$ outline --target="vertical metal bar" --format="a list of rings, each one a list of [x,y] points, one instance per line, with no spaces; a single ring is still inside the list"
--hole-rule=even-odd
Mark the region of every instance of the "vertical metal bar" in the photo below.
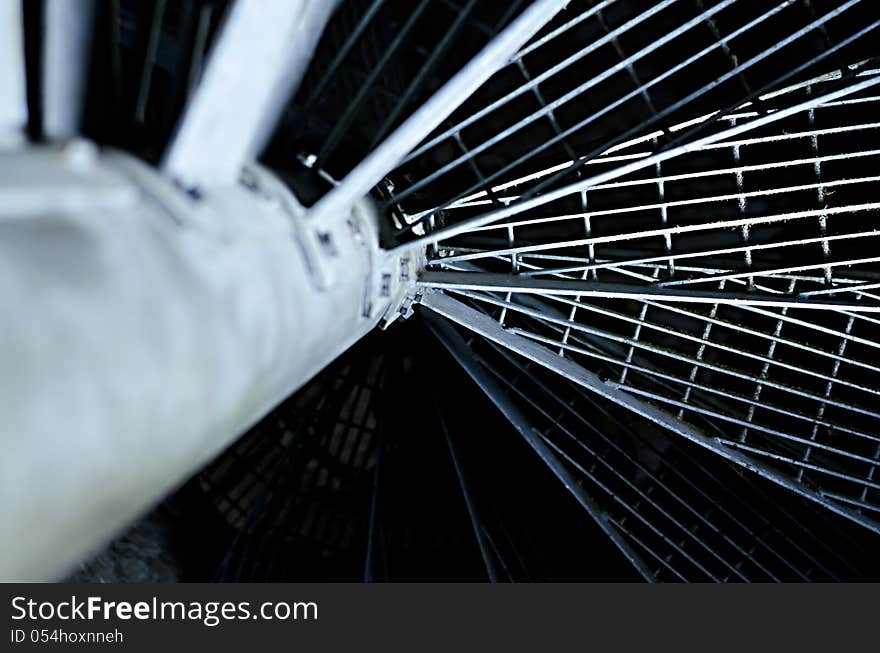
[[[189,100],[194,90],[197,86],[202,73],[205,56],[207,48],[208,35],[213,13],[212,5],[206,4],[200,9],[193,47],[193,52],[186,80],[186,99]]]
[[[710,338],[712,327],[719,308],[719,304],[713,304],[710,309],[707,320],[704,321],[704,327],[699,345],[695,357],[695,362],[691,368],[688,378],[690,383],[686,386],[682,400],[684,403],[688,403],[698,375],[702,368],[701,364],[708,344],[711,343]],[[678,419],[683,419],[685,410],[682,408],[677,415]],[[718,289],[723,290],[723,281]]]
[[[758,382],[756,383],[752,398],[753,403],[749,404],[746,421],[750,423],[754,420],[756,409],[760,406],[759,401],[765,385],[764,381],[768,378],[770,367],[776,348],[780,341],[780,337],[784,322],[782,318],[787,314],[788,308],[783,308],[780,313],[781,317],[776,321],[772,335],[765,355],[767,359],[763,364],[759,373]],[[739,436],[739,442],[745,443],[748,433],[748,427],[743,427]],[[795,284],[793,280],[789,287],[792,291]]]
[[[505,65],[518,49],[567,4],[569,0],[537,0],[506,28],[362,161],[332,190],[308,211],[308,219],[319,222],[334,215],[340,215],[359,198],[363,196],[393,169],[397,166],[401,159],[425,138],[475,91],[498,70]]]
[[[22,0],[6,0],[0,3],[0,147],[16,143],[22,140],[28,115],[26,93],[26,80],[25,73]]]
[[[90,44],[93,28],[94,0],[45,0],[42,60],[42,81],[43,133],[47,139],[66,139],[75,135],[79,128],[90,59]]]
[[[844,356],[848,341],[846,337],[850,334],[852,328],[855,320],[854,316],[850,316],[847,321],[843,336],[838,344],[837,353],[839,358],[835,359],[832,365],[831,377],[827,382],[824,391],[824,400],[820,402],[814,418],[810,436],[810,441],[815,441],[819,431],[821,420],[823,420],[834,385],[841,366],[841,360]],[[804,462],[809,461],[814,447],[807,445],[802,458]],[[803,480],[804,468],[800,468],[797,475],[798,480]],[[867,483],[863,489],[867,489]],[[872,480],[869,475],[868,481]]]
[[[120,0],[110,0],[107,9],[108,14],[106,34],[108,38],[109,54],[108,72],[110,81],[109,104],[111,114],[118,117],[122,112],[122,102],[123,80],[122,45],[120,11]]]
[[[162,25],[167,4],[167,0],[156,0],[153,8],[143,61],[141,63],[141,71],[134,113],[134,122],[144,124],[146,117],[146,108],[152,85],[152,77],[155,65]]]
[[[460,10],[453,23],[446,31],[441,40],[433,50],[430,55],[404,93],[398,100],[395,106],[373,138],[369,149],[374,148],[382,139],[393,125],[402,112],[408,105],[416,91],[421,87],[428,75],[447,50],[464,25],[477,0],[469,0],[468,4]]]
[[[386,0],[373,0],[369,9],[365,12],[349,35],[344,44],[338,50],[333,59],[324,71],[320,80],[310,92],[306,99],[302,103],[302,113],[308,113],[319,99],[324,88],[334,77],[335,72],[353,47],[383,4]]]
[[[440,409],[436,393],[433,399],[438,422],[446,441],[452,463],[467,510],[475,538],[477,542],[487,575],[490,581],[494,583],[498,581],[498,575],[487,545],[484,527],[480,519],[467,482],[462,469],[459,457],[443,413]]]
[[[333,130],[324,138],[320,149],[316,156],[315,166],[326,167],[325,163],[348,130],[360,107],[368,95],[373,85],[378,79],[385,67],[409,35],[428,6],[430,0],[420,0],[418,6],[412,10],[408,17],[391,42],[382,51],[378,52],[378,61],[362,83],[358,92],[347,104],[344,112],[334,123]]]
[[[819,134],[815,134],[810,137],[811,150],[815,161],[813,167],[816,184],[816,200],[818,208],[824,208],[826,200],[825,188],[822,182],[822,165],[819,150]],[[818,219],[820,236],[825,237],[828,231],[828,214],[821,214]],[[828,239],[822,241],[821,247],[824,260],[829,262],[831,253]],[[825,270],[825,283],[830,288],[833,283],[833,268],[829,265]],[[811,130],[815,128],[815,109],[809,109],[808,114],[808,122]],[[809,86],[806,91],[810,96],[813,92],[813,87]]]
[[[540,88],[540,83],[535,83],[531,88],[532,94],[538,102],[542,111],[546,111],[546,116],[557,137],[562,138],[561,142],[564,150],[571,160],[577,159],[577,155],[574,149],[565,138],[561,127],[557,119],[555,111],[549,107]],[[532,77],[521,56],[516,59],[517,68],[525,79],[528,86],[532,81]],[[487,192],[491,190],[491,186],[487,186]],[[481,183],[486,184],[485,180],[481,178]],[[456,133],[460,133],[460,129]]]
[[[587,239],[591,238],[592,230],[590,216],[588,210],[588,191],[584,190],[580,194],[583,217],[584,234]],[[568,322],[573,323],[580,305],[581,295],[575,295],[568,317]],[[597,280],[596,270],[584,270],[581,275],[581,280],[585,281],[589,278],[593,281]],[[595,250],[592,244],[587,245],[588,262],[591,264],[595,262]],[[566,325],[561,341],[564,346],[571,334],[571,325]],[[565,356],[565,349],[562,345],[557,352],[561,356]],[[510,292],[505,300],[510,302]]]
[[[739,213],[742,218],[747,217],[747,203],[746,194],[744,186],[744,176],[743,167],[741,161],[741,146],[735,143],[731,148],[735,166],[735,170],[734,174],[736,183],[737,191],[739,195],[737,204]],[[750,226],[746,224],[741,227],[741,237],[745,246],[743,250],[744,263],[747,269],[752,269],[752,251],[748,246],[751,234],[750,230]],[[748,277],[748,289],[753,290],[755,286],[754,277]],[[736,118],[730,119],[730,126],[736,126]]]
[[[163,170],[186,186],[205,187],[227,185],[236,181],[244,163],[254,158],[263,146],[284,106],[301,79],[337,0],[236,0],[210,56],[202,79],[180,123],[162,164]]]
[[[376,452],[372,482],[372,495],[371,495],[365,559],[364,578],[365,583],[375,582],[384,578],[384,574],[380,577],[379,573],[382,566],[377,560],[378,552],[384,550],[384,535],[380,524],[381,518],[381,474],[382,460],[384,456],[384,434],[380,431],[377,439]]]

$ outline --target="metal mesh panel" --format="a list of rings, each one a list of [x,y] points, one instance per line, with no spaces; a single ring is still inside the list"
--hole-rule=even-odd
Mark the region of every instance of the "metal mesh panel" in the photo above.
[[[436,253],[445,265],[512,258],[523,276],[533,278],[554,275],[613,283],[649,283],[660,288],[698,290],[723,286],[724,290],[787,294],[789,281],[799,281],[798,291],[808,297],[835,299],[850,293],[830,292],[830,287],[851,288],[872,279],[872,240],[876,235],[876,196],[880,177],[872,173],[880,154],[875,114],[879,98],[869,89],[853,96],[825,103],[752,133],[732,136],[604,183],[598,183],[555,203],[535,208],[524,215],[476,228]],[[658,138],[651,134],[594,161],[610,170],[622,161],[641,156]],[[807,97],[823,92],[829,82],[819,82],[785,93]],[[732,127],[757,115],[745,109],[725,117]],[[520,198],[515,182],[496,189],[509,202]],[[463,211],[489,203],[478,194],[459,206]],[[868,303],[864,294],[853,288],[849,299]],[[856,76],[874,80],[878,73],[867,69]]]
[[[596,2],[533,41],[507,68],[526,78],[484,96],[454,128],[438,134],[410,155],[410,164],[451,138],[465,147],[469,133],[484,140],[394,196],[406,214],[399,235],[429,244],[429,269],[420,280],[426,288],[441,288],[493,315],[505,331],[537,342],[599,374],[607,384],[663,408],[670,420],[687,422],[726,447],[768,464],[777,474],[813,490],[817,498],[880,529],[878,394],[876,268],[878,125],[876,121],[878,69],[872,61],[857,62],[872,52],[865,37],[879,24],[872,9],[859,2],[761,4],[658,2],[649,7],[622,6]],[[454,171],[465,162],[490,165],[492,147],[504,165],[461,188]],[[418,205],[420,189],[436,189],[427,204]],[[566,37],[587,45],[564,51]],[[528,58],[544,51],[540,66],[528,66]],[[476,128],[492,114],[492,130]],[[838,69],[801,82],[818,70]]]
[[[728,125],[728,115],[749,100],[752,115],[741,115],[739,125],[801,97],[789,94],[768,103],[767,92],[837,66],[851,76],[848,66],[870,52],[870,33],[878,24],[874,9],[862,3],[740,3],[728,2],[587,3],[560,17],[450,119],[453,124],[419,146],[391,178],[398,183],[386,204],[402,206],[400,237],[404,239],[435,229],[442,235],[445,228],[483,216],[492,209],[510,214],[525,209],[525,202],[569,182],[594,175],[596,158],[633,139],[654,133],[629,160],[647,159],[650,154],[665,152]],[[487,199],[480,211],[450,210],[476,195]],[[520,179],[515,198],[500,192],[514,179]]]
[[[877,99],[866,93],[791,116],[761,133],[718,143],[616,181],[589,188],[580,195],[582,211],[538,215],[487,227],[456,242],[494,238],[501,247],[441,248],[437,261],[444,267],[471,270],[448,276],[448,286],[494,308],[506,329],[544,343],[605,375],[610,382],[660,405],[679,419],[690,421],[729,446],[766,460],[783,472],[854,511],[876,518],[878,510],[878,415],[874,407],[879,385],[873,354],[878,346],[877,319],[864,311],[876,305],[870,288],[873,275],[872,237],[875,233],[877,177],[869,174],[877,155],[877,130],[870,118]],[[527,290],[529,297],[502,291],[499,275],[474,272],[475,264],[485,263],[484,270],[512,270],[511,290]],[[790,92],[812,95],[821,83]],[[712,291],[688,296],[691,287]],[[648,288],[652,294],[647,302],[639,288]]]
[[[515,356],[496,344],[474,339],[464,346],[461,337],[437,327],[442,339],[469,356],[482,371],[472,372],[492,379],[481,383],[499,405],[513,404],[517,409],[505,408],[506,415],[515,414],[548,448],[544,455],[552,456],[573,474],[572,479],[594,500],[594,518],[601,521],[614,534],[621,549],[650,580],[734,580],[827,579],[852,573],[838,554],[854,545],[841,529],[830,527],[841,540],[835,544],[816,538],[814,529],[828,530],[830,525],[818,526],[825,519],[807,504],[778,496],[776,488],[771,496],[753,477],[741,475],[723,461],[709,459],[655,427],[611,405],[606,405],[530,361]],[[762,511],[753,510],[760,503]]]

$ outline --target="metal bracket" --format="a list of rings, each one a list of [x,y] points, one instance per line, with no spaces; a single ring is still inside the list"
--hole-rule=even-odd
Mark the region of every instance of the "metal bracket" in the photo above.
[[[380,272],[381,279],[380,286],[380,293],[390,301],[379,323],[379,327],[384,330],[399,318],[406,319],[414,314],[413,306],[421,301],[423,291],[417,284],[418,276],[424,268],[426,261],[425,252],[420,247],[386,254]]]

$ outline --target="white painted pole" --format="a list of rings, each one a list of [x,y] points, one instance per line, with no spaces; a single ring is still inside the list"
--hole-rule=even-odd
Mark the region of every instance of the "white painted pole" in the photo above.
[[[103,159],[81,142],[63,152],[40,150],[0,153],[0,385],[0,581],[53,579],[107,540],[229,445],[234,439],[374,326],[384,308],[377,300],[369,317],[364,316],[365,297],[378,252],[374,227],[361,211],[341,226],[333,239],[338,254],[326,264],[340,268],[333,286],[319,292],[293,231],[292,196],[282,196],[267,172],[256,172],[259,189],[231,188],[199,203],[182,194],[157,174],[122,155]]]

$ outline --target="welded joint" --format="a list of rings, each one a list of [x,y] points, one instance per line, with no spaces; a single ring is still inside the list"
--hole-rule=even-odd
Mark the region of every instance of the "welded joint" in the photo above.
[[[338,270],[344,269],[344,262],[339,260],[347,250],[346,243],[353,242],[364,250],[371,270],[364,282],[362,317],[372,318],[383,305],[376,299],[380,296],[375,270],[381,257],[375,212],[368,198],[354,204],[347,214],[318,226],[307,223],[303,218],[307,210],[287,185],[270,170],[255,161],[243,166],[237,185],[210,188],[203,193],[189,190],[124,155],[118,154],[113,158],[116,167],[124,169],[140,188],[146,191],[163,206],[173,219],[209,230],[222,237],[227,230],[225,221],[230,220],[228,237],[240,238],[242,225],[235,215],[253,214],[254,210],[283,219],[289,226],[291,240],[299,249],[308,272],[308,281],[318,293],[329,292],[334,286],[344,282]],[[255,220],[249,223],[253,229],[260,230],[259,221]]]
[[[409,251],[388,254],[379,248],[378,217],[372,200],[366,197],[354,202],[347,211],[319,224],[314,224],[306,220],[307,211],[289,187],[270,170],[255,162],[244,165],[237,185],[208,189],[204,194],[189,192],[179,185],[170,183],[164,175],[156,175],[151,169],[135,165],[131,171],[137,178],[137,185],[146,189],[164,205],[171,216],[185,216],[189,223],[201,222],[205,229],[222,232],[224,216],[253,211],[258,206],[283,218],[290,227],[290,237],[299,249],[308,272],[308,281],[318,293],[331,292],[334,287],[349,282],[345,279],[346,261],[340,259],[350,254],[350,243],[363,251],[368,262],[368,271],[362,282],[360,314],[365,320],[382,321],[384,327],[398,317],[412,314],[407,308],[413,301],[407,298],[416,292],[415,284],[419,270],[425,263],[424,257]],[[132,169],[132,162],[118,161],[117,165]],[[236,219],[235,230],[242,225]]]
[[[414,248],[398,251],[385,253],[380,272],[379,295],[388,303],[384,313],[379,323],[379,327],[384,330],[398,319],[407,319],[414,314],[414,306],[421,301],[423,290],[417,285],[418,277],[427,261],[424,249]]]
[[[412,313],[413,294],[418,294],[416,282],[419,271],[425,264],[425,258],[414,250],[390,254],[379,248],[378,215],[372,199],[364,197],[354,202],[346,213],[338,215],[319,224],[313,224],[306,219],[307,210],[298,203],[292,193],[285,186],[279,190],[280,195],[285,196],[292,209],[291,223],[317,290],[325,291],[341,281],[337,276],[345,267],[339,262],[340,252],[338,245],[343,239],[355,242],[367,252],[370,263],[368,273],[363,280],[362,317],[372,320],[377,319],[383,329],[399,317],[409,317]],[[272,176],[273,181],[282,186],[281,182]]]
[[[306,210],[290,189],[269,170],[256,162],[251,162],[243,167],[240,177],[241,184],[267,201],[276,202],[285,213],[291,225],[293,237],[301,249],[313,282],[318,290],[326,290],[334,283],[333,260],[339,253],[334,244],[334,237],[340,237],[347,228],[353,233],[360,231],[355,225],[337,222],[332,225],[323,225],[324,229],[318,230],[315,226],[306,224],[304,218]]]

